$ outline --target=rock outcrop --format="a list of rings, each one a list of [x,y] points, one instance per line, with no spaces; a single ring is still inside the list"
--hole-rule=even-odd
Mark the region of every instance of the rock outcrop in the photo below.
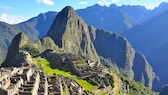
[[[22,63],[26,62],[27,59],[26,58],[31,54],[33,56],[39,53],[39,50],[35,47],[34,46],[33,42],[22,32],[18,34],[17,34],[12,41],[12,42],[9,48],[6,59],[5,60],[2,64],[1,66],[6,66],[4,67],[9,66],[9,67],[13,66],[17,66],[17,67],[22,65]]]
[[[92,60],[94,61],[98,61],[99,63],[99,58],[93,44],[90,39],[89,31],[88,26],[76,13],[72,7],[68,6],[69,7],[65,7],[61,12],[59,12],[50,29],[48,33],[48,36],[51,37],[58,46],[66,51],[71,53],[83,55],[88,57]]]
[[[92,40],[96,49],[96,50],[99,55],[109,59],[116,63],[121,73],[130,78],[132,78],[138,81],[140,81],[144,79],[145,82],[141,82],[143,83],[147,86],[152,87],[152,85],[153,81],[156,77],[155,73],[154,73],[152,68],[144,56],[136,51],[134,49],[128,41],[123,37],[115,33],[110,32],[103,30],[97,29],[97,30],[92,27],[90,27],[90,34],[92,38]]]
[[[116,62],[118,67],[119,67],[121,72],[123,72],[123,74],[129,77],[133,78],[134,76],[133,70],[132,70],[134,55],[135,57],[135,51],[131,46],[129,42],[124,38],[120,36],[117,34],[103,30],[98,29],[95,31],[90,31],[92,32],[91,35],[95,36],[92,40],[96,49],[96,50],[100,56],[103,56],[105,58],[109,58],[115,62]]]
[[[136,52],[135,55],[133,67],[134,74],[134,78],[136,81],[140,81],[141,83],[145,84],[150,87],[152,87],[153,82],[156,77],[157,80],[157,78],[154,72],[153,71],[153,70],[149,63],[146,59],[145,56],[138,52]]]

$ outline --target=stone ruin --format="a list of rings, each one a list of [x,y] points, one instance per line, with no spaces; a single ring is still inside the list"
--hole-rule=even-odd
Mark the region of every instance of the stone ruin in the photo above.
[[[63,93],[67,91],[71,94],[69,95],[88,95],[88,93],[75,81],[74,80],[67,77],[64,77],[60,75],[49,76],[41,70],[36,68],[35,66],[25,66],[23,67],[17,68],[13,67],[9,68],[1,68],[0,71],[0,95],[64,95]]]

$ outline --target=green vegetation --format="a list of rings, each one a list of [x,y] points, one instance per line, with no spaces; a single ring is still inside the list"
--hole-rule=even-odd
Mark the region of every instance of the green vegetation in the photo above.
[[[101,94],[98,95],[107,95],[107,93],[105,92]]]
[[[79,64],[77,65],[81,64],[83,64],[87,63],[83,60],[76,60],[78,61],[73,61],[74,64]]]
[[[50,63],[46,60],[48,59],[37,57],[38,58],[33,58],[33,59],[36,64],[38,68],[42,69],[51,76],[53,76],[53,74],[56,74],[54,73],[62,75],[66,77],[69,77],[73,79],[79,84],[86,90],[91,91],[95,88],[98,86],[96,86],[91,84],[85,80],[81,79],[80,79],[76,76],[71,74],[70,72],[66,72],[62,70],[58,69],[53,69],[50,67]]]
[[[65,85],[65,91],[63,91],[63,95],[70,95],[69,90],[67,85]]]
[[[132,95],[156,95],[156,93],[152,91],[149,87],[145,87],[144,84],[141,83],[133,80],[131,79],[129,79],[119,74],[118,75],[121,79],[122,81],[129,85],[129,94]]]
[[[109,81],[112,87],[114,88],[114,81],[113,77],[109,79]]]
[[[27,44],[26,44],[22,47],[20,48],[26,50],[27,51],[33,56],[35,56],[39,54],[39,50],[38,49],[34,47],[33,43],[28,42]]]
[[[120,73],[119,69],[115,62],[114,62],[109,58],[105,58],[101,56],[99,56],[102,64],[106,67],[113,71],[113,72]]]

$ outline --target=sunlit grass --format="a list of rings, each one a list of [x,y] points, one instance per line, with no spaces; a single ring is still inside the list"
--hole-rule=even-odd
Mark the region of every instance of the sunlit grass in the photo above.
[[[62,75],[66,77],[72,78],[73,79],[86,90],[91,91],[96,88],[98,87],[96,86],[91,84],[85,80],[81,79],[80,79],[76,76],[71,74],[70,72],[66,72],[62,70],[56,69],[52,69],[49,65],[50,63],[46,60],[48,59],[38,57],[37,58],[33,58],[34,62],[36,63],[37,67],[44,70],[48,75],[53,76],[54,74],[58,74]]]
[[[99,95],[107,95],[107,93],[105,92],[101,94]]]

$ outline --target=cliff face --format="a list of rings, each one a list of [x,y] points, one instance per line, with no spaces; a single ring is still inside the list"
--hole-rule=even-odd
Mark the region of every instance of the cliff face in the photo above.
[[[90,27],[90,34],[92,38],[92,40],[96,49],[97,53],[101,56],[105,58],[107,58],[111,60],[115,63],[116,63],[121,73],[126,76],[130,78],[132,78],[143,83],[147,86],[152,87],[152,85],[153,81],[156,77],[155,73],[154,73],[152,68],[146,59],[143,55],[135,51],[134,49],[128,41],[123,37],[115,33],[110,32],[103,30],[98,29],[96,30],[92,27]]]
[[[129,77],[133,78],[134,77],[132,69],[131,70],[133,63],[133,61],[132,61],[134,57],[135,53],[135,51],[134,50],[126,40],[126,39],[122,37],[117,34],[108,32],[109,31],[101,30],[97,29],[96,31],[92,31],[91,34],[95,36],[92,40],[97,51],[99,55],[104,57],[105,58],[109,58],[115,62],[116,63],[118,64],[116,65],[124,70],[120,70],[122,71],[127,71],[122,73]]]
[[[136,52],[135,55],[133,67],[134,74],[134,78],[136,81],[140,81],[141,82],[147,86],[152,87],[153,82],[156,77],[155,73],[154,73],[152,68],[149,63],[144,56],[145,55],[140,54],[142,53]]]
[[[99,58],[96,51],[95,50],[94,46],[90,39],[89,30],[87,25],[76,13],[72,7],[68,6],[69,7],[65,7],[60,13],[59,12],[51,27],[48,33],[48,36],[51,37],[58,46],[63,49],[67,52],[73,53],[76,54],[80,54],[88,57],[92,60],[95,61],[99,61]]]

